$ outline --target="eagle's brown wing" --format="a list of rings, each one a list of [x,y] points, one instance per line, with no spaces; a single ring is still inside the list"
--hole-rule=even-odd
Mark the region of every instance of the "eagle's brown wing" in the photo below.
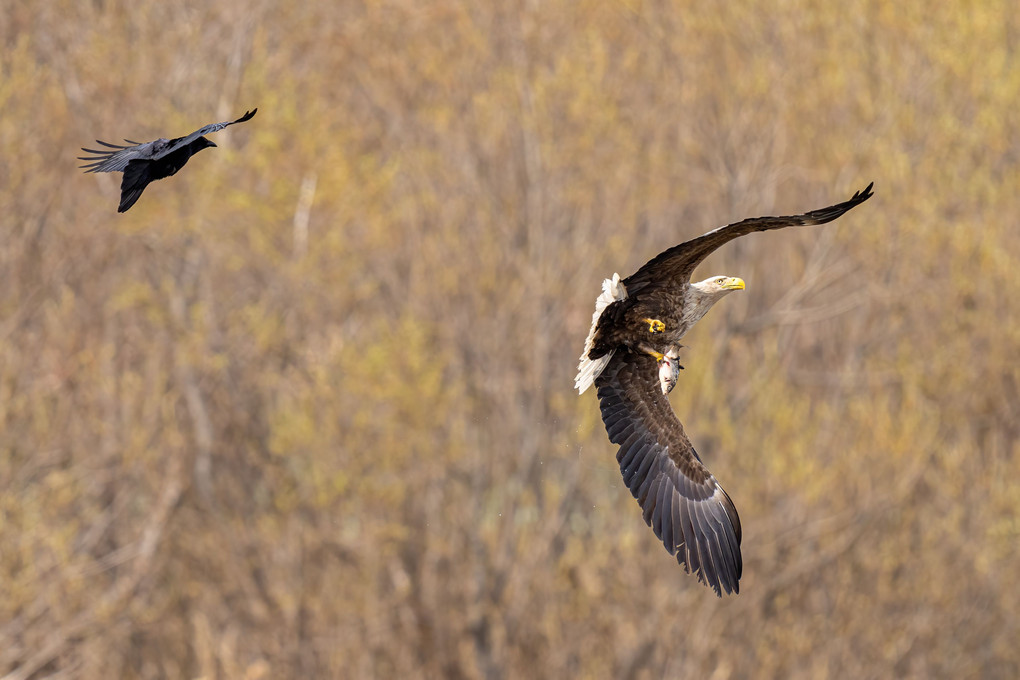
[[[688,283],[695,268],[710,254],[729,241],[752,232],[772,230],[795,226],[821,225],[830,222],[872,197],[873,182],[863,191],[857,192],[847,201],[799,215],[790,216],[749,218],[726,226],[720,227],[703,235],[668,249],[649,261],[623,282],[630,296],[634,296],[649,285],[683,285]]]
[[[741,531],[738,514],[730,498],[702,463],[660,387],[657,362],[649,355],[636,353],[620,348],[596,381],[602,416],[610,441],[620,445],[617,457],[625,482],[643,510],[644,519],[667,549],[688,572],[696,574],[700,581],[713,588],[717,594],[738,592],[742,566],[740,550]]]

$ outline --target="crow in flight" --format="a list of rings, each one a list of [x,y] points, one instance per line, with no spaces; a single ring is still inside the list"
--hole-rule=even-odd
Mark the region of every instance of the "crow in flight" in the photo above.
[[[124,140],[133,146],[120,146],[96,140],[99,144],[114,150],[95,150],[82,147],[82,150],[95,156],[77,158],[90,163],[80,166],[87,172],[107,172],[122,171],[121,196],[118,212],[124,213],[135,203],[150,182],[171,176],[181,169],[191,156],[205,148],[218,146],[204,136],[234,124],[244,122],[252,118],[257,111],[257,107],[234,121],[210,124],[186,136],[170,140],[164,139],[143,143]]]

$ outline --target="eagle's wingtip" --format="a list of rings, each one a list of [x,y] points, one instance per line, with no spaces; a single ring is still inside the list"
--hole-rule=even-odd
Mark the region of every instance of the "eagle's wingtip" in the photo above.
[[[855,193],[851,200],[854,201],[858,201],[862,202],[870,198],[874,195],[872,190],[874,185],[874,180],[862,191],[855,192]]]

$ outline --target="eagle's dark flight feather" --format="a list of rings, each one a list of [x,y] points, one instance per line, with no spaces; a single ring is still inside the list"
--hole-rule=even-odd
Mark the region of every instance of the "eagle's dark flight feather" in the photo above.
[[[709,231],[703,235],[668,249],[656,256],[623,281],[630,295],[634,296],[648,285],[686,284],[696,268],[707,256],[726,243],[741,236],[757,231],[765,231],[797,226],[821,225],[832,221],[872,197],[873,181],[862,191],[858,191],[848,201],[799,215],[774,217],[770,216],[750,218]]]
[[[719,593],[738,593],[742,566],[740,551],[741,528],[738,513],[729,497],[701,461],[660,387],[654,357],[622,350],[615,354],[596,381],[603,419],[611,442],[620,445],[617,458],[625,482],[643,510],[644,519],[671,554],[688,570]]]

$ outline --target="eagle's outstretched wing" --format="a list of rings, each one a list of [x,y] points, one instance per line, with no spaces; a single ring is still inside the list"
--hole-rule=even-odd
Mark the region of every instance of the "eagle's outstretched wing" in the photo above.
[[[712,230],[703,235],[668,249],[648,262],[623,282],[630,295],[634,296],[650,284],[658,285],[683,285],[688,283],[694,270],[708,255],[729,241],[752,232],[772,230],[795,226],[821,225],[834,220],[871,197],[873,182],[862,191],[856,192],[851,199],[841,203],[799,215],[790,216],[750,218]]]
[[[235,120],[207,125],[186,136],[170,140],[160,139],[144,143],[135,143],[127,140],[132,146],[117,145],[97,140],[98,144],[108,148],[108,150],[81,148],[86,152],[94,155],[90,157],[78,157],[79,160],[88,161],[87,165],[79,166],[87,172],[107,172],[124,171],[132,160],[157,160],[189,144],[204,135],[221,130],[225,127],[251,119],[257,111],[257,107]]]
[[[652,356],[631,352],[621,348],[595,381],[603,419],[610,441],[621,446],[616,456],[625,482],[643,510],[644,518],[665,547],[686,569],[715,590],[717,594],[738,592],[742,570],[740,521],[732,501],[701,461],[662,391],[657,363]]]

